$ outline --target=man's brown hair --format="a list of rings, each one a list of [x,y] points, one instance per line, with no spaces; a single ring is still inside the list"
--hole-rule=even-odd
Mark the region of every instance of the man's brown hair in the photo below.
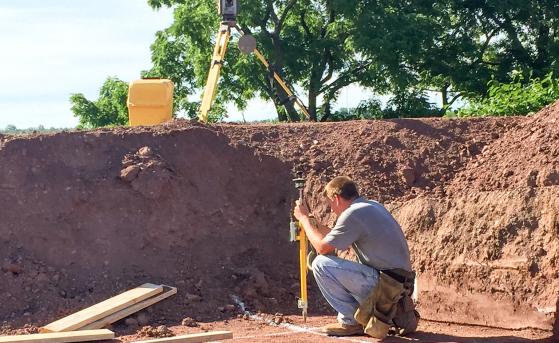
[[[354,181],[346,176],[338,176],[331,180],[325,187],[323,194],[331,199],[336,195],[340,196],[346,200],[351,200],[359,197],[358,189]]]

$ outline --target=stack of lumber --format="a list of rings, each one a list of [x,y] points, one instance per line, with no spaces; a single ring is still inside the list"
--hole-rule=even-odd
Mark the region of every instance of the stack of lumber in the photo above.
[[[172,295],[177,293],[177,289],[169,286],[147,283],[125,292],[68,316],[51,323],[41,328],[40,332],[65,332],[79,330],[87,330],[100,329],[158,302]]]
[[[177,289],[169,286],[146,283],[142,285],[56,321],[45,326],[40,329],[40,334],[0,336],[0,343],[24,342],[29,343],[51,342],[53,343],[76,342],[114,339],[114,333],[109,330],[98,330],[177,293]]]
[[[39,334],[4,336],[0,337],[0,343],[60,343],[102,340],[112,340],[115,336],[113,332],[102,328],[156,303],[178,292],[176,287],[147,283],[77,312],[42,327]],[[232,333],[228,331],[216,331],[203,333],[184,335],[175,337],[143,341],[143,343],[153,343],[157,342],[168,343],[192,343],[212,341],[232,338]]]

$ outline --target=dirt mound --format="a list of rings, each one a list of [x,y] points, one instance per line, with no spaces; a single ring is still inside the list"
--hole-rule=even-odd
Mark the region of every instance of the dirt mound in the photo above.
[[[286,219],[290,213],[291,175],[283,162],[272,157],[255,155],[251,149],[231,146],[226,137],[206,128],[191,126],[165,135],[153,130],[98,131],[87,133],[68,133],[10,140],[0,152],[0,181],[2,217],[0,249],[5,281],[0,284],[0,293],[8,295],[0,310],[2,318],[9,321],[43,323],[149,280],[179,286],[182,296],[175,305],[202,317],[216,315],[218,306],[230,304],[230,294],[252,286],[249,279],[265,270],[265,281],[272,285],[291,274],[296,275],[295,247],[288,242]],[[277,299],[294,298],[293,291],[284,288],[264,289],[255,287],[254,292],[256,307],[281,304]],[[193,301],[187,294],[197,295],[202,301]],[[137,173],[125,173],[131,167],[138,167]],[[271,260],[278,269],[270,269]]]
[[[356,179],[364,196],[386,202],[402,222],[412,250],[414,266],[426,284],[421,307],[433,319],[503,326],[502,313],[525,311],[534,321],[545,320],[544,330],[550,329],[557,299],[557,220],[557,202],[543,203],[559,194],[558,189],[542,181],[539,191],[483,195],[479,191],[497,175],[473,166],[504,141],[524,130],[529,121],[542,122],[538,136],[554,152],[553,139],[543,122],[551,117],[540,115],[533,118],[490,118],[466,120],[423,119],[312,124],[250,125],[202,125],[181,120],[152,128],[124,128],[20,137],[6,136],[0,144],[0,252],[4,281],[0,285],[0,294],[7,294],[0,311],[0,318],[10,325],[43,324],[144,282],[164,283],[179,287],[179,294],[155,307],[150,325],[180,323],[185,316],[198,320],[235,317],[233,297],[242,299],[251,310],[295,314],[298,283],[296,246],[287,241],[291,205],[297,194],[292,182],[293,171],[302,171],[307,179],[306,193],[316,216],[325,222],[333,219],[319,194],[326,180],[343,173]],[[469,309],[463,310],[464,302],[442,302],[435,299],[458,293],[468,298],[484,295],[504,308],[483,309],[478,317],[469,316],[479,303],[468,300]],[[330,313],[311,279],[310,306],[314,313]],[[518,269],[504,271],[494,267],[511,257],[520,258]],[[556,164],[546,162],[547,151],[534,148],[535,158],[546,169]],[[515,164],[532,165],[522,153]],[[516,200],[512,215],[503,205]],[[513,155],[503,163],[514,165]],[[440,289],[426,285],[432,279]],[[516,191],[516,183],[509,184],[510,191]],[[442,304],[433,308],[431,301]]]
[[[461,191],[465,183],[469,184],[472,190],[478,191],[516,188],[523,187],[539,187],[559,185],[559,102],[558,102],[543,109],[531,118],[526,118],[517,127],[485,147],[480,155],[461,173],[456,177],[450,189],[454,191]]]
[[[415,120],[361,121],[354,122],[288,125],[246,126],[224,126],[219,128],[235,142],[249,146],[262,153],[272,155],[282,160],[286,160],[293,164],[294,168],[305,172],[311,181],[319,181],[320,185],[312,183],[311,187],[315,190],[323,186],[323,182],[336,175],[345,174],[359,180],[362,191],[369,197],[383,201],[392,201],[396,199],[411,199],[420,194],[431,193],[441,196],[445,194],[446,188],[457,172],[465,168],[481,151],[484,147],[509,131],[515,129],[522,118],[513,118],[506,120],[488,118],[484,119],[458,120],[429,119]],[[463,189],[469,188],[465,184]]]
[[[463,322],[475,321],[480,324],[517,329],[532,327],[550,330],[553,326],[559,289],[559,215],[559,187],[549,187],[536,190],[514,190],[485,192],[448,198],[420,197],[404,203],[391,203],[389,207],[406,230],[406,235],[410,244],[415,267],[419,275],[420,302],[424,317],[433,318],[447,312],[456,320]],[[457,307],[461,310],[452,313]]]

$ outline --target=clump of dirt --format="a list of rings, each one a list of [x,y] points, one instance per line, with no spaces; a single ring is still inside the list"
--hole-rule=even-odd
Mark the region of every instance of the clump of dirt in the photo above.
[[[275,325],[279,325],[285,323],[289,324],[293,322],[292,321],[289,317],[285,316],[281,313],[275,313],[274,315],[269,317],[265,318],[266,321],[271,323]]]
[[[120,179],[130,184],[133,189],[149,199],[158,199],[162,193],[169,191],[173,184],[173,180],[176,176],[174,169],[160,156],[154,153],[149,146],[144,146],[138,150],[135,154],[126,154],[123,159],[122,164],[122,169],[120,172]]]
[[[316,218],[330,223],[334,220],[320,194],[326,181],[339,174],[348,175],[358,182],[362,194],[385,203],[397,215],[410,242],[414,267],[420,275],[419,291],[422,310],[435,320],[452,320],[484,325],[503,325],[504,314],[544,321],[546,331],[551,329],[557,298],[558,224],[558,191],[552,171],[557,167],[556,126],[552,126],[559,104],[531,118],[430,119],[263,125],[207,125],[181,120],[155,127],[122,128],[40,135],[4,137],[0,146],[0,259],[4,282],[0,283],[0,294],[7,294],[0,308],[0,315],[9,325],[45,324],[147,281],[177,286],[178,294],[153,307],[149,324],[179,323],[188,316],[200,321],[233,318],[239,305],[254,312],[297,314],[298,286],[297,246],[289,242],[288,235],[291,206],[298,195],[292,181],[295,171],[302,171],[306,179],[305,194]],[[333,313],[310,279],[309,305],[315,313]],[[535,183],[528,184],[522,173],[536,168]],[[504,166],[513,172],[507,177],[498,173]]]
[[[165,325],[161,325],[156,327],[150,326],[145,326],[140,329],[136,334],[140,337],[150,337],[155,338],[174,337],[174,333]]]
[[[189,327],[199,327],[199,325],[194,319],[190,317],[186,317],[181,321],[181,325]]]
[[[26,324],[22,327],[17,329],[15,329],[8,325],[4,325],[0,326],[0,336],[9,335],[21,335],[34,334],[39,333],[39,328],[36,326],[28,324]]]

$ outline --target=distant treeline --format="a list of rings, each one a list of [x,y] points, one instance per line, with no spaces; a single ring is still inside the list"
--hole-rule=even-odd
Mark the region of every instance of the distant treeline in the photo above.
[[[3,134],[19,134],[42,133],[50,133],[59,132],[67,129],[62,128],[58,128],[50,127],[52,128],[47,128],[42,125],[40,125],[36,127],[32,127],[23,129],[19,129],[14,125],[7,125],[4,129],[0,129],[0,133]]]

